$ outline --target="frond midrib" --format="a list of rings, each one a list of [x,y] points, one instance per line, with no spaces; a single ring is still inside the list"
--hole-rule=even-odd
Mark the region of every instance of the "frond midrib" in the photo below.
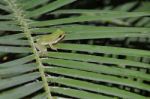
[[[48,99],[52,99],[52,97],[50,93],[50,89],[48,85],[48,83],[46,77],[44,73],[44,70],[42,66],[43,66],[41,61],[40,58],[40,57],[37,50],[36,49],[33,38],[31,34],[31,32],[29,28],[30,26],[29,27],[27,20],[26,22],[25,15],[22,13],[24,12],[20,7],[19,9],[17,2],[16,4],[16,0],[5,0],[5,2],[7,2],[9,6],[12,10],[15,18],[16,18],[16,20],[19,24],[26,36],[32,49],[32,51],[35,57],[36,62],[38,66],[39,71],[41,76],[44,88],[46,92],[47,96]]]

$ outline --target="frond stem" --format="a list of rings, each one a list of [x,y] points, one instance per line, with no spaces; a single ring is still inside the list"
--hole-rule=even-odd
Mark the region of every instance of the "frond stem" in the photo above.
[[[8,4],[10,8],[11,8],[14,13],[15,18],[16,18],[20,25],[23,30],[23,31],[26,35],[26,37],[27,37],[32,48],[33,52],[35,56],[36,62],[38,65],[39,72],[40,72],[44,87],[45,91],[46,91],[47,97],[48,99],[52,99],[52,97],[50,93],[50,89],[48,85],[48,83],[46,77],[44,73],[42,62],[41,63],[40,57],[37,50],[36,49],[33,38],[31,34],[31,32],[29,28],[28,22],[27,22],[23,13],[23,11],[20,7],[19,9],[17,2],[16,4],[16,0],[5,0]]]

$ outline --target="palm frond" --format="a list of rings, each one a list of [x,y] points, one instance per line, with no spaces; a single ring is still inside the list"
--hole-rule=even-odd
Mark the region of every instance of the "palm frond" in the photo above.
[[[149,50],[140,49],[132,47],[128,48],[123,46],[117,46],[101,43],[101,40],[109,39],[113,41],[117,39],[134,38],[149,38],[150,27],[148,29],[148,24],[143,27],[134,27],[136,26],[140,26],[146,22],[145,20],[149,20],[149,12],[144,10],[144,7],[138,9],[132,12],[126,12],[133,8],[134,8],[137,3],[136,1],[122,5],[113,9],[110,7],[102,9],[80,9],[70,8],[74,3],[78,3],[78,0],[57,0],[53,1],[47,0],[0,0],[0,9],[2,13],[0,15],[0,49],[2,60],[6,60],[6,62],[1,62],[0,67],[0,99],[23,99],[27,98],[40,99],[64,98],[65,99],[69,98],[98,99],[124,98],[133,99],[146,99],[150,97],[146,94],[150,92],[150,88],[149,84],[150,80],[149,72],[150,66],[149,62],[150,56]],[[51,51],[49,48],[47,54],[43,56],[38,52],[35,46],[35,39],[40,36],[49,34],[55,31],[56,29],[60,29],[66,32],[66,36],[61,44],[54,45],[58,48],[58,52]],[[138,18],[143,18],[141,22],[137,23],[135,26],[131,26],[131,23],[141,19]],[[14,58],[7,60],[9,58],[9,54],[13,54]],[[46,16],[46,19],[41,20],[42,16]],[[105,23],[111,23],[106,27]],[[143,60],[138,62],[137,59]],[[117,25],[113,25],[114,22]]]

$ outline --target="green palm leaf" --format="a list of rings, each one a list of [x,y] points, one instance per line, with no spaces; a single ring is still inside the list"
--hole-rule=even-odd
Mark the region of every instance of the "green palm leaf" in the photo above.
[[[146,99],[150,97],[144,95],[150,92],[150,87],[148,82],[150,81],[149,71],[150,67],[149,61],[150,57],[150,51],[131,47],[133,48],[128,48],[120,46],[113,46],[113,44],[103,44],[99,42],[102,40],[108,39],[112,40],[129,38],[134,41],[132,38],[149,38],[150,27],[148,28],[149,23],[144,27],[138,27],[130,26],[130,23],[142,17],[142,20],[148,20],[147,18],[150,14],[148,11],[138,9],[133,12],[126,12],[130,9],[135,6],[136,2],[126,4],[114,9],[106,8],[100,10],[96,9],[80,9],[68,8],[74,3],[80,2],[77,0],[57,0],[53,1],[45,0],[0,0],[0,10],[6,13],[1,13],[0,18],[0,30],[1,34],[0,39],[0,57],[7,62],[1,62],[0,67],[0,99],[26,99],[30,98],[37,99],[71,98],[92,99],[108,99],[117,98],[140,99]],[[35,46],[35,38],[54,32],[56,29],[60,29],[66,32],[66,36],[62,43],[56,45],[58,52],[51,51],[49,48],[47,54],[43,56],[38,52]],[[52,18],[48,17],[43,20],[40,18],[44,16],[53,16]],[[141,21],[136,25],[139,26],[146,23],[140,20]],[[14,55],[14,58],[7,60],[10,54]],[[102,25],[93,25],[92,23],[98,22]],[[107,22],[111,24],[110,26],[103,25]],[[145,61],[138,61],[139,58]],[[124,22],[125,19],[128,22]],[[114,22],[117,25],[113,25]],[[98,43],[94,42],[98,41]],[[141,92],[145,93],[141,94]]]

